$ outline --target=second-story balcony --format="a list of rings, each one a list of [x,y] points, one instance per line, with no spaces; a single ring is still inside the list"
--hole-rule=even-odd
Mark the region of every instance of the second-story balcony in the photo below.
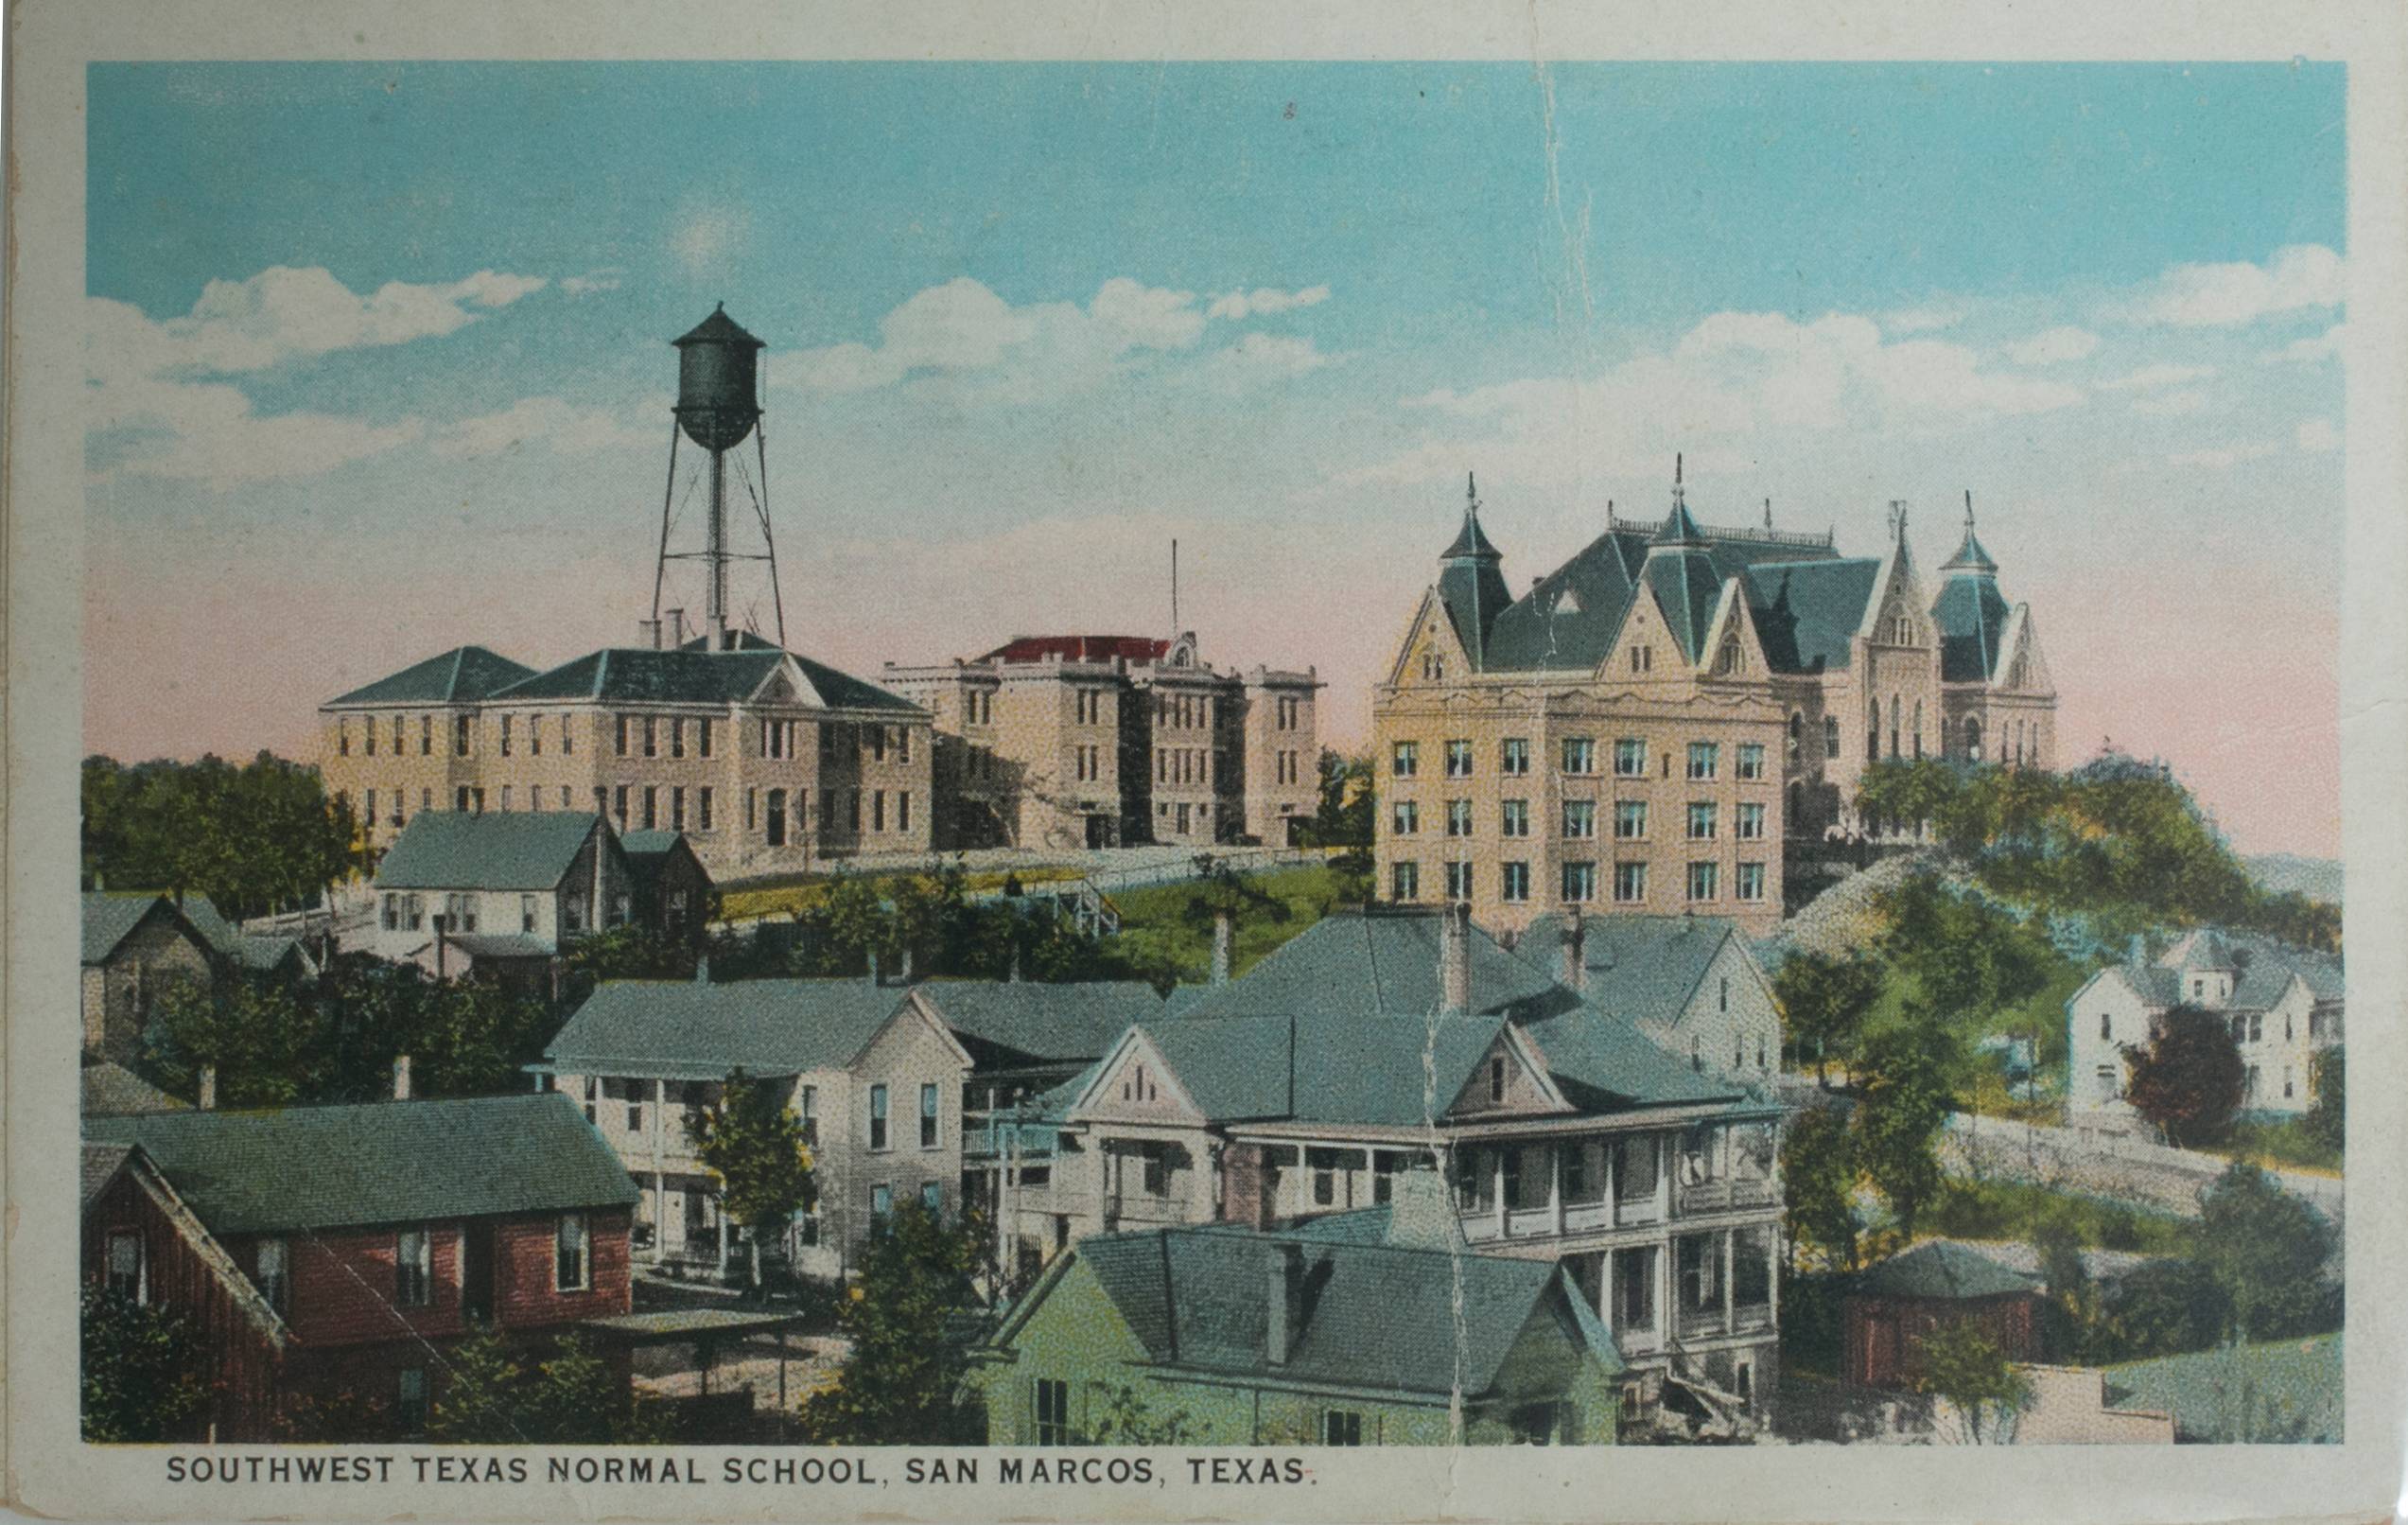
[[[1014,1159],[1042,1163],[1050,1161],[1056,1152],[1059,1131],[1056,1125],[1025,1121],[1006,1111],[966,1113],[963,1127],[963,1154],[966,1162],[1001,1161]]]
[[[1183,1224],[1190,1221],[1191,1196],[1183,1190],[1158,1194],[1136,1192],[1114,1193],[1104,1198],[1105,1230],[1108,1232],[1123,1229]]]

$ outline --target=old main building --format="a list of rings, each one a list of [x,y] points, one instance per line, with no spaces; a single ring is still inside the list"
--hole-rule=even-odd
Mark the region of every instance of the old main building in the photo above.
[[[1381,891],[1397,902],[1468,902],[1484,926],[1510,932],[1556,907],[1731,915],[1752,935],[1768,933],[1783,915],[1784,845],[1863,830],[1850,807],[1857,777],[1873,760],[1933,756],[2046,767],[2053,761],[2054,692],[2028,605],[2008,605],[1967,508],[1963,535],[1936,599],[1927,593],[1907,543],[1903,505],[1893,505],[1891,543],[1878,558],[1840,556],[1829,535],[1702,526],[1688,513],[1677,468],[1671,510],[1659,524],[1608,517],[1606,533],[1514,599],[1473,500],[1372,702],[1381,797],[1377,849]]]

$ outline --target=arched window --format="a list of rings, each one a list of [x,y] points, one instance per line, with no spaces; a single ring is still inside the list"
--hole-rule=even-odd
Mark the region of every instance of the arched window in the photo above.
[[[1899,696],[1893,693],[1890,701],[1889,715],[1889,756],[1893,759],[1899,757],[1901,748],[1901,705]]]
[[[1967,715],[1964,724],[1964,755],[1970,762],[1980,762],[1982,754],[1981,728],[1980,719],[1976,716]]]
[[[1837,761],[1840,751],[1840,724],[1837,716],[1825,714],[1823,725],[1823,751],[1826,760]]]
[[[1719,1010],[1727,1013],[1729,1008],[1730,980],[1725,977],[1719,981]]]
[[[2112,1036],[2111,1014],[2103,1011],[2100,1018],[2100,1040],[2104,1041],[2111,1041]]]
[[[1792,780],[1788,787],[1788,821],[1785,826],[1788,833],[1794,833],[1801,830],[1804,813],[1803,782]]]
[[[1913,722],[1911,733],[1912,755],[1919,760],[1923,755],[1923,704],[1919,698],[1913,710]]]
[[[1789,719],[1788,756],[1792,764],[1801,759],[1804,729],[1803,716],[1801,711],[1793,710]]]

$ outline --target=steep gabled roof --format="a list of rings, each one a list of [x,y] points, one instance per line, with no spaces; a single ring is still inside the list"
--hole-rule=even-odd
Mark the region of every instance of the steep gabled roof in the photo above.
[[[569,1018],[546,1048],[543,1067],[555,1073],[623,1075],[672,1079],[716,1080],[740,1067],[754,1075],[789,1075],[844,1068],[906,1003],[906,990],[860,979],[761,979],[724,983],[617,981],[602,984]]]
[[[748,700],[789,656],[799,668],[811,691],[801,701],[829,708],[890,710],[899,714],[925,714],[919,706],[798,654],[790,654],[754,639],[726,651],[708,650],[706,639],[670,650],[631,647],[604,648],[512,684],[492,696],[501,703],[522,700],[587,700],[610,703],[692,703],[725,705]]]
[[[1616,1016],[1669,1022],[1691,998],[1725,942],[1736,937],[1736,922],[1721,917],[1618,914],[1582,919],[1583,963],[1586,973],[1580,993],[1588,1003]],[[1551,973],[1559,970],[1565,918],[1550,911],[1534,919],[1516,944],[1515,954]]]
[[[489,1097],[392,1102],[249,1112],[197,1111],[85,1119],[87,1142],[139,1145],[213,1235],[290,1232],[633,1205],[637,1195],[622,1165],[567,1096],[550,1093]]]
[[[1875,558],[1837,558],[1819,561],[1773,561],[1747,568],[1746,586],[1758,634],[1771,667],[1779,672],[1810,673],[1844,669],[1850,664],[1853,639],[1876,590],[1881,563]]]
[[[1650,555],[1642,569],[1641,581],[1649,589],[1684,656],[1693,664],[1701,660],[1708,630],[1715,613],[1721,586],[1712,558],[1694,542],[1675,549],[1659,540],[1662,550]]]
[[[1851,1285],[1851,1290],[1868,1295],[1933,1300],[1961,1300],[2039,1291],[2039,1279],[2011,1269],[1968,1244],[1949,1239],[1932,1239],[1903,1252],[1860,1274]]]
[[[83,1066],[80,1073],[81,1111],[84,1115],[107,1115],[183,1110],[186,1104],[153,1086],[130,1070],[111,1060]]]
[[[402,833],[378,865],[374,884],[380,889],[540,891],[553,889],[565,878],[588,838],[597,832],[602,818],[590,812],[478,813],[426,810],[411,816]]]
[[[473,703],[533,675],[534,670],[477,645],[464,645],[428,658],[326,702],[327,706],[402,704],[452,705]]]
[[[81,923],[81,964],[92,965],[103,963],[154,912],[172,917],[178,915],[167,897],[156,893],[128,894],[89,891],[82,894]],[[206,943],[207,939],[186,920],[183,923]]]
[[[1162,999],[1150,984],[1139,980],[1062,984],[982,980],[937,980],[913,989],[972,1055],[982,1068],[1091,1061],[1107,1053],[1131,1025],[1160,1014]]]
[[[1234,1375],[1279,1375],[1284,1381],[1479,1398],[1495,1389],[1507,1355],[1562,1285],[1556,1263],[1307,1237],[1263,1236],[1222,1226],[1090,1236],[1074,1249],[1151,1359],[1164,1365]],[[1267,1358],[1270,1260],[1284,1249],[1298,1257],[1299,1287],[1286,1359],[1275,1366]],[[1612,1375],[1622,1368],[1621,1358],[1598,1327],[1576,1322],[1581,1342]]]
[[[1961,572],[1947,577],[1930,610],[1940,637],[1943,682],[1984,682],[1996,675],[2004,634],[2011,611],[1992,574]]]
[[[1294,1011],[1329,1010],[1352,1014],[1403,1016],[1418,1021],[1440,1009],[1440,994],[1439,969],[1440,917],[1435,913],[1340,911],[1321,920],[1277,949],[1238,980],[1201,988],[1180,1008],[1179,1020],[1243,1015],[1287,1015]],[[1517,957],[1474,925],[1470,932],[1473,1004],[1476,1012],[1527,1015],[1574,1005],[1577,998],[1527,960]]]

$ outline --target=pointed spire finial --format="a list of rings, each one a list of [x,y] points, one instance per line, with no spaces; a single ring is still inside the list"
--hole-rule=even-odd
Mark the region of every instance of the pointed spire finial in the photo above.
[[[1684,458],[1682,453],[1676,451],[1676,463],[1675,481],[1673,486],[1673,500],[1676,509],[1684,505]]]
[[[1773,527],[1771,500],[1768,496],[1764,500],[1764,528],[1770,532]]]
[[[1964,491],[1965,514],[1964,526],[1969,531],[1974,528],[1975,520],[1974,509],[1969,488]]]
[[[1893,500],[1889,502],[1890,525],[1893,540],[1903,542],[1907,534],[1908,506],[1905,500]]]
[[[1475,472],[1467,469],[1467,512],[1476,510],[1477,504]]]

